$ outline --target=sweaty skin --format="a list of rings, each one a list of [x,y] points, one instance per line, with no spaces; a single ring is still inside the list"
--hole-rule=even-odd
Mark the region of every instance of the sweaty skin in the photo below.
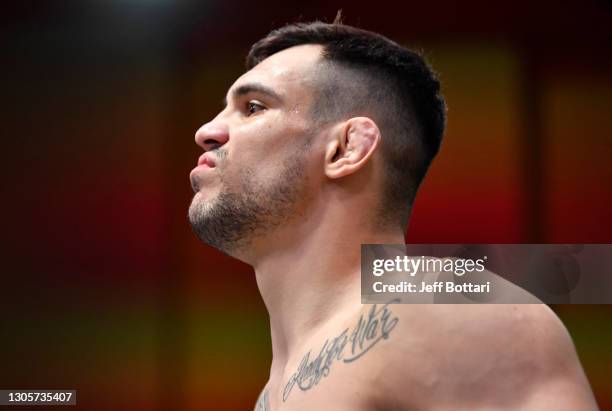
[[[360,244],[396,244],[404,242],[404,226],[380,226],[374,213],[380,204],[384,159],[379,148],[382,136],[374,118],[366,111],[321,128],[313,128],[309,108],[315,103],[313,74],[321,57],[321,46],[305,45],[287,49],[272,55],[236,80],[228,92],[226,108],[196,132],[196,140],[207,156],[190,175],[195,194],[188,216],[201,239],[254,267],[257,283],[269,314],[273,357],[269,377],[254,410],[292,411],[453,410],[589,411],[597,408],[567,331],[549,308],[542,304],[454,305],[408,305],[388,304],[362,305],[360,294]]]

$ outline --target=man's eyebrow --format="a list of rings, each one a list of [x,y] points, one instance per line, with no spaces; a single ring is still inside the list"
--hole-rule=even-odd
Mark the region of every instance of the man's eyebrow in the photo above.
[[[278,101],[279,103],[283,101],[282,97],[272,89],[269,87],[259,83],[248,83],[240,86],[232,90],[231,94],[234,99],[236,99],[246,94],[253,93],[253,92],[263,94],[268,96]],[[223,101],[223,107],[225,108],[227,105],[227,95]]]

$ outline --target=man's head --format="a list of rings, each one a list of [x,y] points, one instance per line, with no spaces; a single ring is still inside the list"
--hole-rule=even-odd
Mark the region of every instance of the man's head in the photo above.
[[[297,214],[306,214],[309,206],[317,203],[319,195],[332,189],[344,190],[343,194],[330,197],[345,200],[347,191],[363,198],[375,199],[370,217],[377,225],[405,226],[416,191],[440,145],[445,121],[445,107],[436,78],[420,56],[377,34],[341,24],[316,22],[293,24],[274,31],[253,45],[247,59],[247,72],[230,88],[225,109],[196,133],[196,142],[206,150],[200,161],[213,160],[215,167],[200,166],[190,175],[196,192],[189,214],[192,225],[202,240],[230,253],[291,220]]]

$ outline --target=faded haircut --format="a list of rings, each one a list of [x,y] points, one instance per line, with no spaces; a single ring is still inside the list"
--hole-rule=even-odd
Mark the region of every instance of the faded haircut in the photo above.
[[[401,224],[405,228],[417,190],[441,144],[446,118],[446,107],[438,79],[421,54],[402,46],[380,34],[343,24],[339,13],[333,23],[315,22],[290,24],[272,31],[252,46],[246,60],[247,71],[277,52],[299,45],[314,44],[323,46],[321,61],[315,71],[314,101],[310,111],[315,125],[322,125],[347,119],[359,115],[367,116],[373,119],[381,129],[382,141],[381,148],[385,163],[385,171],[379,215],[383,224]]]

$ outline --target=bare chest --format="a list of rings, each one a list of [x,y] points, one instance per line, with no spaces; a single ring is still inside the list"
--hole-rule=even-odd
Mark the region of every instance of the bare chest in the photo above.
[[[336,411],[370,411],[374,409],[371,405],[372,400],[376,395],[376,383],[371,377],[371,370],[363,364],[347,364],[339,363],[322,378],[315,383],[315,379],[308,381],[293,381],[277,384],[270,381],[260,396],[255,411],[284,411],[321,410],[332,409]]]
[[[385,305],[374,307],[351,324],[327,338],[321,338],[319,344],[313,343],[310,348],[289,362],[282,374],[273,375],[258,400],[255,410],[294,411],[320,409],[349,410],[356,411],[377,409],[373,405],[379,395],[380,388],[379,379],[384,373],[382,357],[385,351],[385,346],[399,321]]]

